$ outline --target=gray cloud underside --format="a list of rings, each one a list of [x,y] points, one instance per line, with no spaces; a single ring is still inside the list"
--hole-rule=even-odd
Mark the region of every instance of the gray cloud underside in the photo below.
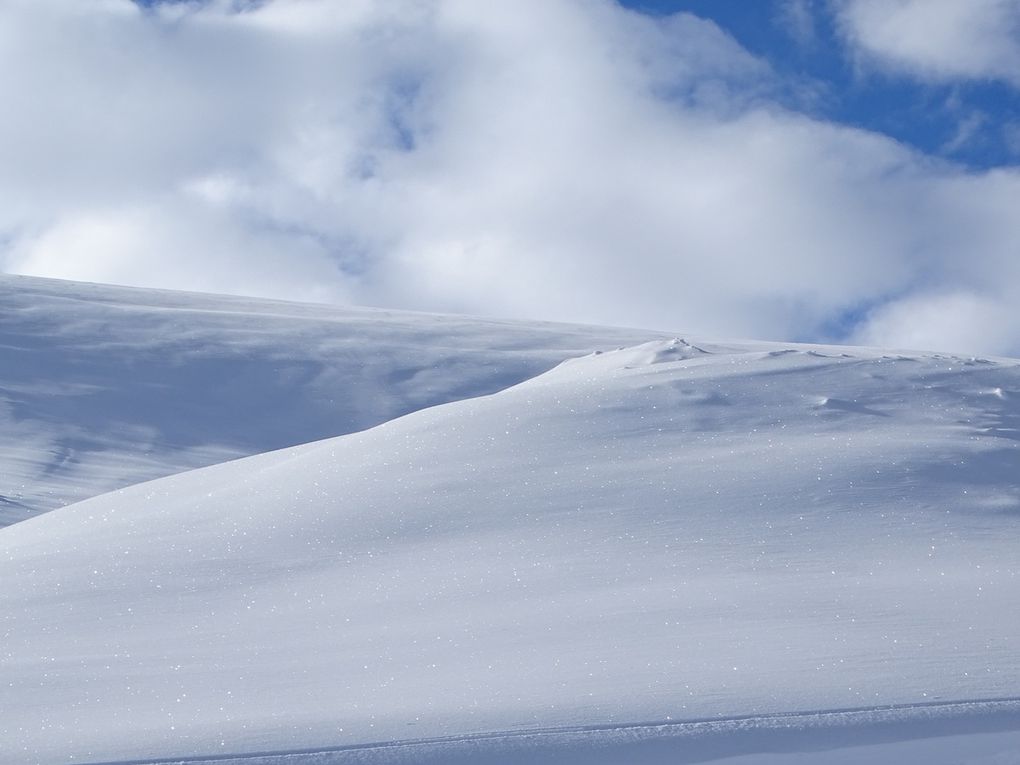
[[[0,167],[0,263],[4,270],[46,276],[281,297],[665,328],[720,335],[797,339],[823,338],[988,353],[1020,353],[1019,215],[1020,176],[1014,168],[975,173],[923,156],[885,137],[812,118],[790,105],[809,102],[712,23],[686,15],[654,20],[600,0],[522,0],[498,4],[461,0],[364,1],[277,0],[240,12],[227,1],[141,10],[126,0],[6,0],[0,30]]]

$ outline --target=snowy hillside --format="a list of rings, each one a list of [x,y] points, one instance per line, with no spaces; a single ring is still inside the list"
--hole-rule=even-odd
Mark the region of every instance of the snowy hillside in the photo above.
[[[0,275],[0,433],[0,526],[113,489],[192,468],[363,429],[422,407],[495,391],[544,371],[566,358],[598,349],[643,341],[655,333],[335,307],[104,286]]]
[[[88,500],[0,530],[0,740],[2,765],[188,758],[226,753],[331,750],[318,755],[260,758],[259,763],[444,762],[696,762],[734,755],[732,762],[1012,762],[1020,742],[1020,593],[1017,533],[1020,529],[1020,366],[1017,362],[838,348],[756,344],[722,345],[676,339],[579,358],[499,393],[416,412],[365,431],[176,475]],[[265,349],[269,327],[297,327],[271,348],[281,354],[303,330],[324,338],[326,325],[279,318],[254,327],[252,345]],[[172,326],[179,311],[121,308],[160,326]],[[852,743],[876,745],[883,760],[869,749],[811,753]],[[502,372],[470,384],[475,390],[513,376]],[[239,336],[254,320],[244,313],[231,328]],[[550,328],[546,348],[567,346]],[[483,345],[473,324],[461,331]],[[424,370],[431,356],[403,366]]]

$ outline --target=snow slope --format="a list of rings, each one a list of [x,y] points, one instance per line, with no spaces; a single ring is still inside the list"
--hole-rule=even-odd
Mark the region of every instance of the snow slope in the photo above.
[[[570,356],[648,339],[655,333],[312,305],[105,286],[0,275],[0,433],[0,526],[81,499],[138,482],[239,457],[363,429],[422,407],[495,391],[538,374]]]
[[[1019,745],[1020,627],[1017,533],[1020,528],[1020,366],[1019,362],[792,345],[687,343],[677,339],[579,358],[500,393],[423,410],[365,431],[176,475],[85,501],[0,530],[0,741],[0,764],[63,763],[330,749],[303,762],[673,762],[786,751],[795,763],[811,749],[876,742],[899,763],[902,750],[951,752],[916,738],[951,733],[991,763]],[[720,724],[673,722],[720,718]]]

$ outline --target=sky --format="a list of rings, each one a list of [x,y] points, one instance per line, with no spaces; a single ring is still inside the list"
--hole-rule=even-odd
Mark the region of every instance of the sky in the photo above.
[[[433,311],[656,328],[708,337],[837,342],[1020,357],[1020,0],[506,0],[217,0],[182,2],[114,0],[0,0],[0,271],[78,280]]]

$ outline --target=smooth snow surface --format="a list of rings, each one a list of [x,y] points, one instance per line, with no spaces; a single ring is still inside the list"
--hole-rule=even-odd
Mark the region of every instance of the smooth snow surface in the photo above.
[[[935,703],[1016,697],[1020,688],[1020,588],[1017,535],[1020,530],[1020,367],[1016,362],[790,345],[726,345],[675,340],[578,358],[501,393],[420,411],[366,431],[173,476],[79,503],[0,530],[0,738],[4,765],[127,760],[312,749],[543,728],[597,742],[583,730],[634,731],[623,724],[740,717],[759,735],[776,713],[903,706],[893,716],[908,733],[883,738],[868,717],[851,743],[922,749],[938,739],[903,741]],[[1020,723],[1014,701],[990,704],[975,729],[934,722],[923,732],[968,738],[976,762],[1006,762]],[[551,759],[496,748],[472,762],[676,762],[655,749],[590,754],[580,744]],[[798,740],[760,762],[848,762],[796,754],[849,743],[846,734]],[[392,748],[374,761],[365,749],[302,756],[304,762],[439,762]],[[748,764],[756,747],[706,753]]]
[[[423,407],[492,392],[531,377],[574,355],[649,339],[649,332],[346,308],[104,286],[0,275],[0,462],[0,527],[71,502],[142,481],[239,457],[360,430]]]

